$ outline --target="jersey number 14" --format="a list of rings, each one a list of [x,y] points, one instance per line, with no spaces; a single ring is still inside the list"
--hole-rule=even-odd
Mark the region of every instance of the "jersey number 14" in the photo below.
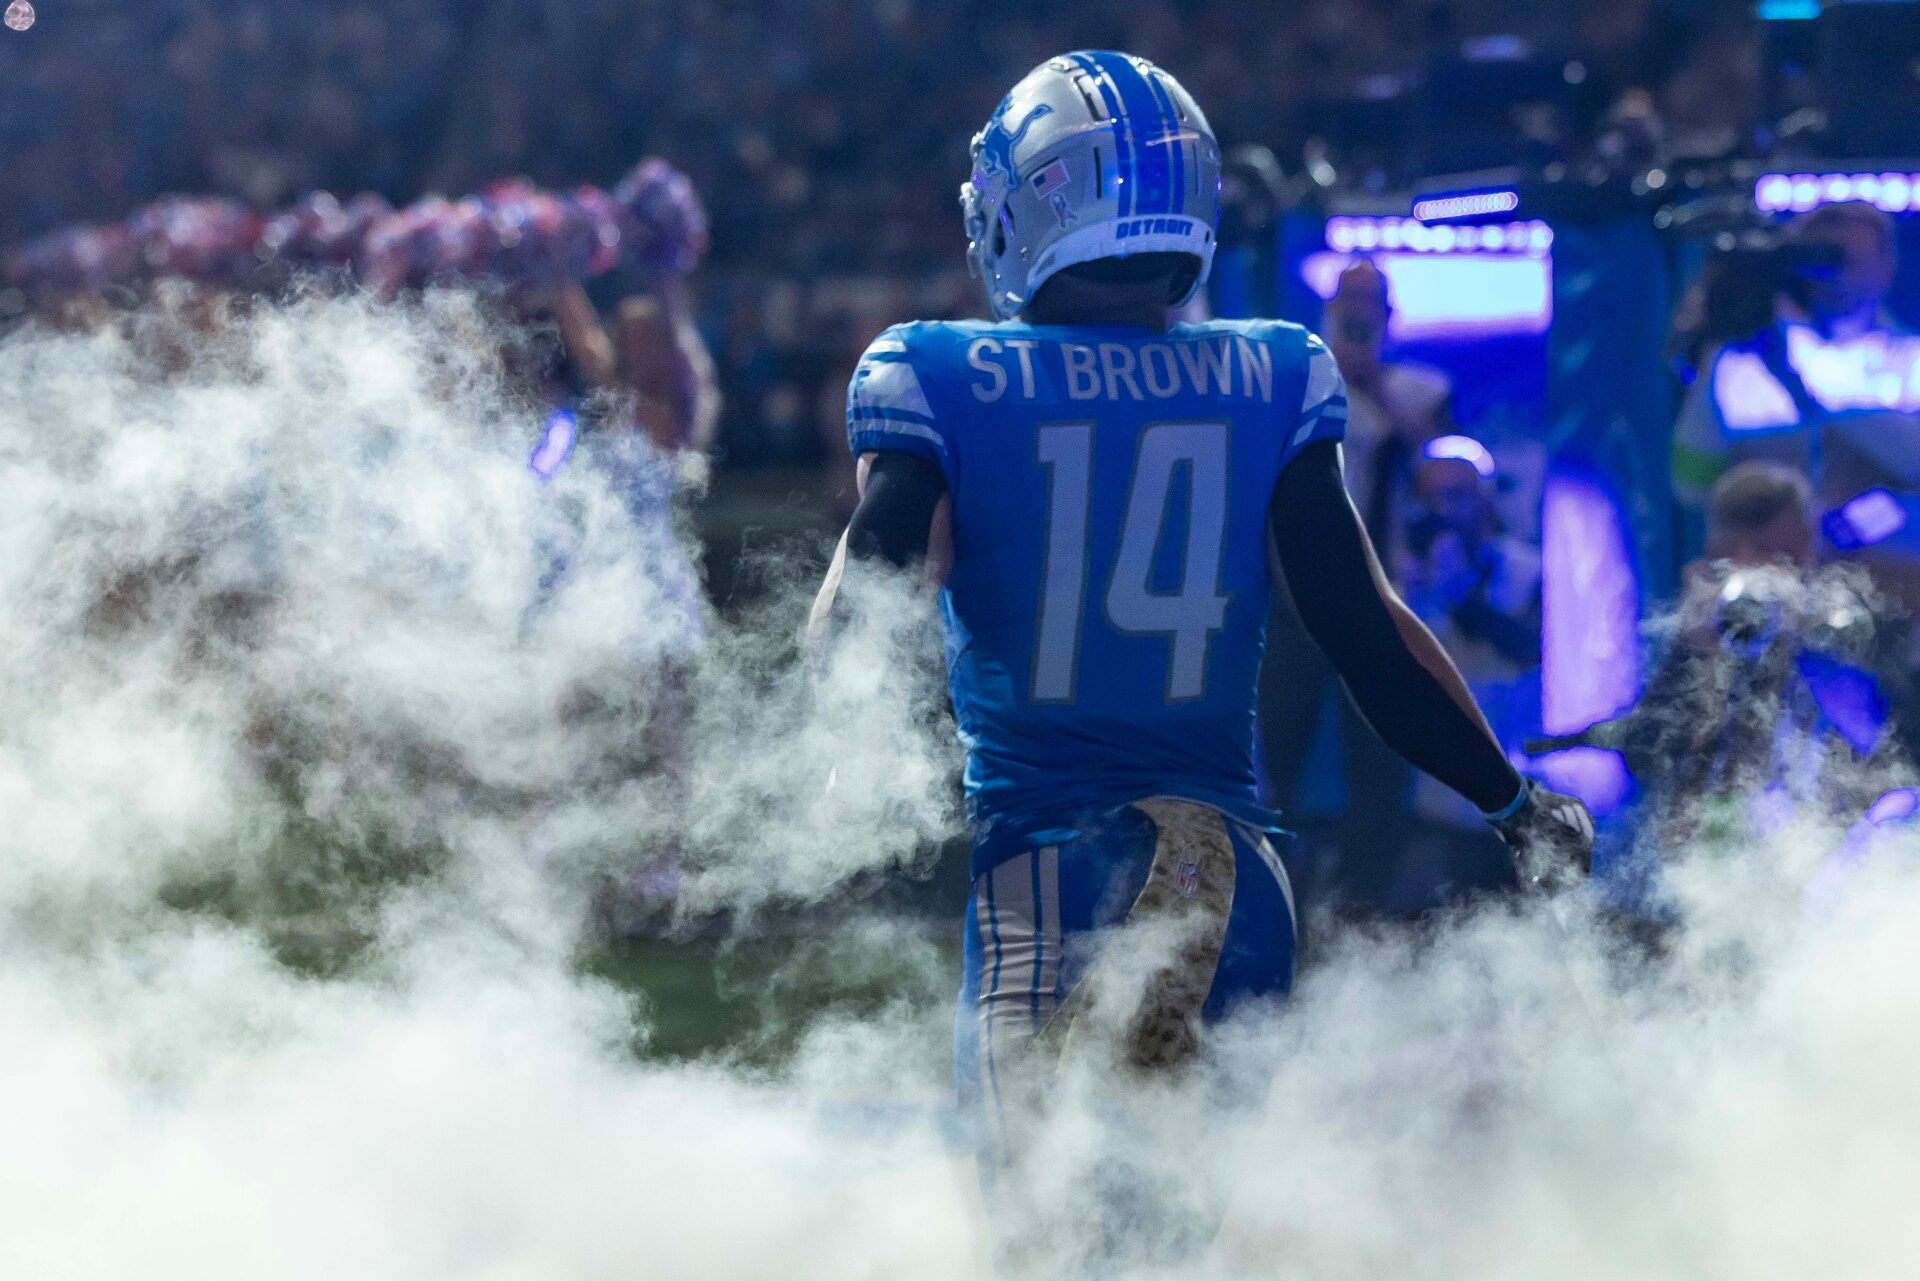
[[[1117,548],[1105,582],[1104,607],[1107,622],[1124,635],[1166,635],[1170,641],[1166,697],[1169,702],[1196,699],[1204,694],[1207,654],[1212,634],[1224,626],[1228,598],[1219,591],[1226,525],[1228,424],[1219,422],[1154,424],[1140,433]],[[1072,702],[1076,696],[1080,645],[1087,599],[1094,424],[1083,422],[1046,425],[1038,429],[1037,458],[1050,476],[1043,583],[1031,691],[1034,702]],[[1157,548],[1169,536],[1182,540],[1184,555],[1179,586],[1171,591],[1153,591],[1152,572]],[[1187,529],[1167,529],[1177,470],[1184,468],[1188,477]]]

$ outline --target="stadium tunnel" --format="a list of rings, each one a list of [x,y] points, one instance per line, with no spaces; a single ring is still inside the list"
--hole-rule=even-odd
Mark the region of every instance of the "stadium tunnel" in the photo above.
[[[1343,268],[1364,257],[1384,274],[1393,300],[1387,343],[1392,355],[1441,369],[1453,380],[1453,422],[1497,454],[1506,483],[1502,515],[1542,544],[1542,727],[1548,735],[1572,733],[1629,707],[1642,691],[1642,623],[1674,599],[1684,562],[1700,552],[1701,530],[1676,502],[1672,476],[1675,417],[1692,372],[1670,354],[1675,308],[1715,254],[1769,235],[1791,217],[1828,203],[1863,200],[1892,215],[1901,265],[1888,301],[1895,322],[1920,320],[1920,159],[1807,161],[1791,169],[1738,161],[1688,171],[1543,176],[1497,171],[1438,178],[1418,190],[1359,197],[1318,186],[1310,173],[1285,177],[1269,155],[1247,148],[1228,160],[1228,203],[1210,300],[1219,316],[1275,314],[1316,328]],[[1604,821],[1630,800],[1631,780],[1615,752],[1576,746],[1527,763],[1556,785],[1582,796]],[[1908,344],[1891,356],[1912,405],[1857,387],[1839,393],[1906,412],[1920,411],[1920,345]],[[1835,528],[1836,507],[1826,521],[1828,557],[1857,552]],[[1895,487],[1901,514],[1885,523],[1901,528],[1920,494]],[[1887,380],[1883,365],[1858,374]]]

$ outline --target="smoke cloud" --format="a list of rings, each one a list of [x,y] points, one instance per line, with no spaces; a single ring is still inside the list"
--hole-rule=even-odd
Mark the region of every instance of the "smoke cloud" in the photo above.
[[[980,1195],[954,1137],[944,1059],[951,953],[857,897],[876,878],[919,866],[954,825],[951,734],[940,716],[922,600],[906,582],[864,590],[826,666],[801,653],[802,585],[740,623],[691,620],[674,530],[623,499],[621,472],[584,453],[544,485],[524,465],[541,412],[514,397],[498,359],[503,336],[471,301],[434,296],[408,308],[321,298],[224,317],[161,310],[108,333],[16,333],[0,344],[0,1188],[0,1275],[42,1278],[835,1278],[990,1276]],[[1467,909],[1421,933],[1342,938],[1282,1012],[1253,1010],[1218,1031],[1206,1071],[1171,1085],[1069,1073],[1039,1123],[1054,1161],[1010,1226],[1044,1237],[1052,1261],[1098,1259],[1101,1243],[1080,1195],[1102,1170],[1141,1169],[1186,1219],[1185,1244],[1127,1275],[1191,1278],[1897,1278],[1920,1260],[1906,1205],[1919,1185],[1920,875],[1897,832],[1809,896],[1845,822],[1802,818],[1750,849],[1682,858],[1671,880],[1681,922],[1658,953],[1624,943],[1590,900]],[[608,885],[656,870],[683,904],[783,947],[761,1018],[800,1020],[777,1063],[650,1057],[647,1002],[581,964],[582,942]],[[887,985],[878,1007],[801,1017],[785,995],[823,981]],[[783,941],[769,907],[837,905],[833,929]]]

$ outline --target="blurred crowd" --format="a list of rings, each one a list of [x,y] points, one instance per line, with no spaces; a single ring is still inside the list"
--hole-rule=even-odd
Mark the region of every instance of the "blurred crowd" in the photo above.
[[[659,154],[688,172],[710,207],[714,241],[701,314],[730,394],[721,447],[736,464],[819,461],[837,453],[840,379],[871,333],[902,315],[942,316],[973,311],[952,194],[966,173],[966,138],[1017,76],[1048,54],[1070,47],[1129,47],[1178,71],[1228,145],[1266,144],[1289,166],[1365,189],[1494,160],[1572,158],[1627,144],[1680,155],[1735,155],[1765,146],[1769,107],[1752,5],[1714,0],[1624,0],[1600,6],[1560,0],[1296,0],[1262,7],[1223,0],[1133,0],[1098,6],[1038,6],[1006,0],[788,0],[666,6],[627,1],[316,0],[304,6],[258,0],[59,0],[30,31],[0,42],[0,243],[15,243],[65,222],[114,220],[164,192],[227,196],[266,210],[314,189],[375,192],[398,204],[432,191],[455,195],[516,174],[553,189],[610,181],[641,154]],[[1516,92],[1532,105],[1486,109]]]
[[[1011,83],[1047,55],[1078,46],[1131,48],[1179,74],[1228,148],[1266,147],[1288,198],[1404,193],[1426,176],[1515,163],[1532,173],[1646,175],[1684,162],[1868,153],[1831,135],[1807,50],[1787,51],[1746,0],[1281,0],[1120,0],[1106,5],[1042,6],[1010,0],[785,0],[665,6],[630,0],[148,0],[47,0],[33,29],[0,37],[0,247],[16,250],[64,226],[125,227],[127,244],[196,249],[197,229],[246,226],[249,246],[285,223],[322,250],[363,191],[368,209],[402,230],[391,288],[491,276],[491,298],[529,337],[501,355],[548,421],[530,461],[546,477],[570,455],[613,476],[640,521],[668,520],[678,470],[711,448],[725,465],[824,468],[827,506],[852,500],[842,416],[846,376],[872,335],[901,318],[977,314],[954,196],[967,171],[967,140]],[[1901,627],[1878,625],[1920,601],[1920,399],[1868,406],[1829,374],[1867,368],[1872,387],[1920,366],[1920,350],[1885,315],[1896,242],[1886,214],[1860,203],[1804,215],[1775,243],[1721,253],[1702,275],[1676,323],[1675,363],[1689,382],[1671,477],[1703,551],[1651,681],[1665,704],[1700,703],[1683,730],[1629,713],[1585,739],[1644,763],[1696,763],[1682,790],[1744,787],[1786,726],[1862,761],[1877,788],[1899,743],[1913,657]],[[1350,487],[1398,589],[1454,654],[1515,755],[1540,728],[1543,570],[1535,523],[1510,517],[1541,495],[1511,493],[1514,460],[1456,428],[1448,376],[1393,350],[1389,282],[1365,260],[1348,266],[1319,323],[1350,385]],[[1337,797],[1322,834],[1352,878],[1339,891],[1373,910],[1416,910],[1435,895],[1499,881],[1508,864],[1472,812],[1411,778],[1359,722],[1324,662],[1281,607],[1266,706],[1265,764],[1281,807],[1311,817],[1316,756]],[[644,155],[697,190],[712,238],[691,288],[679,279],[708,238],[686,233],[674,270],[616,271],[569,229],[620,227],[623,247],[660,220],[617,178]],[[1815,694],[1807,671],[1866,673],[1871,731]],[[592,271],[527,266],[516,228],[545,226],[556,247],[584,246]],[[177,305],[199,325],[262,283],[234,276]],[[1773,683],[1745,701],[1773,719],[1728,721],[1727,671]],[[1813,580],[1838,553],[1863,563],[1868,580]],[[701,617],[689,566],[679,566],[691,646]],[[145,254],[129,289],[183,274]],[[1802,645],[1811,610],[1826,620],[1819,644]],[[358,253],[324,261],[370,278]]]
[[[1858,200],[1822,205],[1766,232],[1721,242],[1681,301],[1674,320],[1673,355],[1684,391],[1673,432],[1671,488],[1687,560],[1676,596],[1646,601],[1645,674],[1636,700],[1608,719],[1564,733],[1543,734],[1543,556],[1534,525],[1501,500],[1519,478],[1511,440],[1497,450],[1458,432],[1450,417],[1454,383],[1388,340],[1394,298],[1386,278],[1363,256],[1343,271],[1319,325],[1349,384],[1348,476],[1353,498],[1403,599],[1443,641],[1513,759],[1546,761],[1572,748],[1616,752],[1631,784],[1623,823],[1607,834],[1615,893],[1635,917],[1658,918],[1652,868],[1678,851],[1738,854],[1788,823],[1818,817],[1842,828],[1910,819],[1920,756],[1920,650],[1912,620],[1920,609],[1920,339],[1890,309],[1899,262],[1898,225],[1881,208]],[[1307,830],[1298,875],[1307,896],[1366,914],[1415,915],[1448,896],[1501,887],[1512,872],[1470,806],[1405,767],[1335,690],[1331,670],[1283,601],[1274,615],[1272,661],[1262,688],[1263,760],[1273,801]]]

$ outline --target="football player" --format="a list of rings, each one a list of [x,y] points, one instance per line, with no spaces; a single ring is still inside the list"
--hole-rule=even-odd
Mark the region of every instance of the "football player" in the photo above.
[[[1246,1001],[1285,994],[1294,974],[1291,894],[1255,793],[1255,691],[1271,592],[1282,582],[1363,712],[1389,745],[1475,804],[1536,880],[1585,873],[1593,829],[1581,804],[1531,783],[1510,765],[1445,652],[1390,588],[1342,480],[1345,386],[1329,349],[1300,326],[1263,319],[1174,324],[1169,314],[1202,289],[1215,253],[1221,153],[1200,107],[1172,77],[1141,57],[1082,51],[1048,60],[1013,88],[972,143],[972,178],[960,189],[971,262],[995,321],[899,324],[872,342],[851,379],[846,412],[862,495],[822,589],[815,620],[830,627],[841,576],[934,561],[973,837],[973,879],[956,1055],[961,1090],[983,1123],[985,1177],[1020,1155],[1024,1092],[1077,1044],[1129,1068],[1166,1073],[1193,1059],[1204,1024]]]

